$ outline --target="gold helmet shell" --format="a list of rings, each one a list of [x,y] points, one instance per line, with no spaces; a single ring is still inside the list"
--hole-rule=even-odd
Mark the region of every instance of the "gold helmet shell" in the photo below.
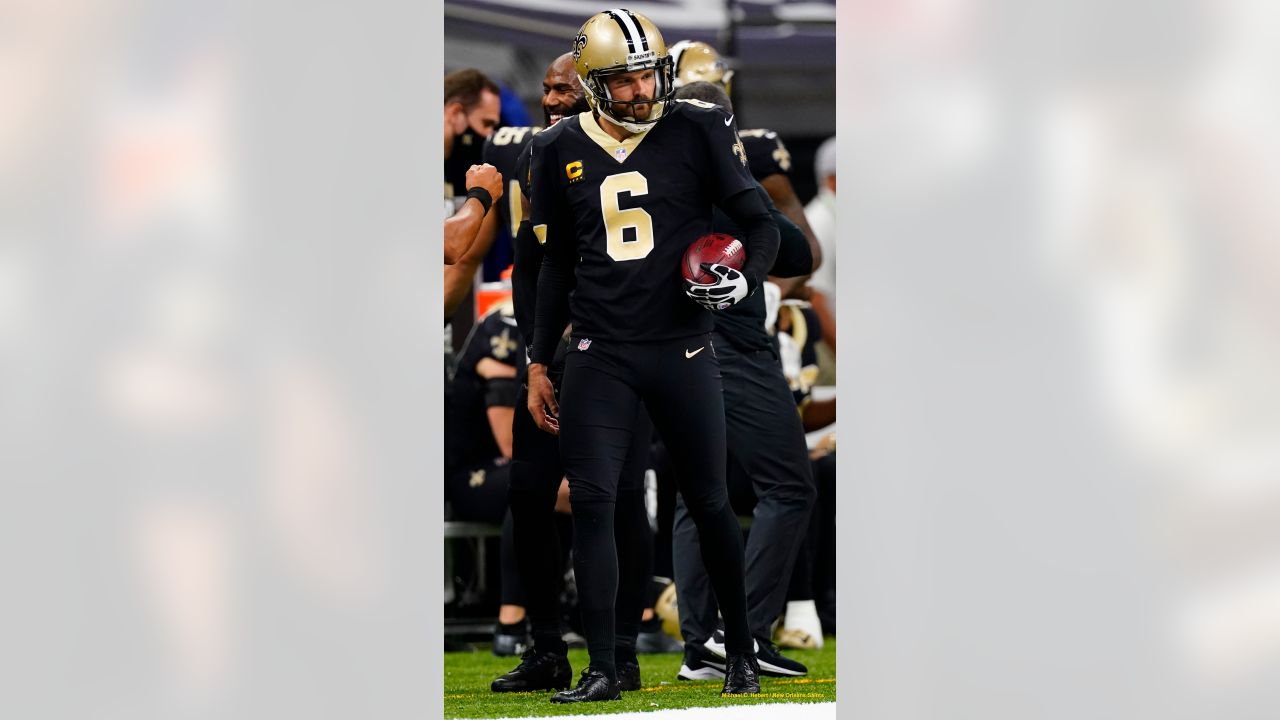
[[[686,84],[698,81],[707,81],[721,86],[726,93],[730,92],[730,85],[734,72],[715,49],[704,41],[681,40],[671,47],[675,77],[674,86],[678,88]]]
[[[672,61],[660,31],[645,15],[624,9],[612,9],[594,15],[583,24],[575,38],[571,49],[576,69],[585,91],[586,98],[593,110],[612,122],[634,133],[645,131],[662,117],[666,104],[670,102],[674,93]],[[640,102],[623,102],[612,99],[605,81],[607,76],[648,69],[656,71],[654,97]],[[638,104],[652,105],[648,117],[641,120],[626,111]]]

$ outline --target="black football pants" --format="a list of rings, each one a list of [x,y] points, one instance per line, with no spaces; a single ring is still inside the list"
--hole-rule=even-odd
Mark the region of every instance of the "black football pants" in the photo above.
[[[613,605],[620,581],[612,531],[613,505],[625,459],[635,439],[634,418],[644,404],[669,453],[677,482],[701,540],[700,548],[725,621],[727,652],[738,654],[753,651],[746,615],[741,531],[728,500],[725,477],[726,447],[724,406],[719,367],[709,335],[644,343],[625,343],[584,339],[575,334],[568,357],[560,401],[561,453],[569,482],[573,509],[576,579],[592,665],[608,673],[614,644]]]
[[[560,605],[561,551],[554,510],[558,489],[565,474],[559,452],[559,438],[537,428],[527,409],[527,385],[518,396],[513,424],[513,446],[508,499],[511,511],[513,552],[536,649],[543,652],[565,652],[560,632]],[[647,414],[642,411],[634,418],[633,432],[641,439],[629,449],[621,476],[614,526],[621,580],[614,609],[617,620],[615,655],[618,661],[635,659],[635,644],[644,604],[645,581],[651,573],[653,540],[644,502],[644,477],[648,464],[652,427]]]
[[[738,512],[751,512],[753,520],[745,546],[745,581],[749,623],[753,636],[770,640],[772,624],[784,608],[793,567],[805,540],[817,492],[813,480],[804,432],[792,394],[776,356],[769,350],[741,353],[722,339],[717,342],[723,383],[728,439],[728,481]],[[673,536],[675,577],[682,635],[687,645],[704,643],[716,628],[716,602],[698,546],[700,540],[683,499],[677,503]]]

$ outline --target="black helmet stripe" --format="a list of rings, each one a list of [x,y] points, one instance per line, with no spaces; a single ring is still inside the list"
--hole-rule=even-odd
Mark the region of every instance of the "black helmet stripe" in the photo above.
[[[629,10],[624,10],[634,23],[638,33],[640,41],[643,46],[643,50],[647,51],[651,49],[643,26],[633,12]]]
[[[606,11],[619,25],[628,44],[630,53],[636,53],[648,48],[647,39],[639,25],[635,20],[634,15],[628,11],[619,9]]]

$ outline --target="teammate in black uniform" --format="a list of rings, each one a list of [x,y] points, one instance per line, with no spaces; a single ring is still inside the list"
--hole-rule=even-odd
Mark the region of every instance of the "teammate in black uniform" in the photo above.
[[[751,512],[755,518],[746,545],[746,583],[749,620],[762,673],[783,676],[805,675],[807,667],[782,655],[772,643],[772,626],[786,602],[787,584],[780,579],[789,578],[804,536],[794,529],[808,525],[816,492],[810,471],[804,431],[765,322],[766,311],[762,292],[714,316],[715,331],[712,336],[722,374],[728,434],[728,484],[737,512]],[[716,641],[716,601],[707,581],[707,571],[695,550],[699,539],[683,501],[677,507],[675,523],[675,575],[686,658],[677,678],[704,679],[723,675],[725,648]],[[787,230],[771,274],[780,277],[804,276],[812,271],[813,259],[803,234],[780,214]],[[725,92],[710,82],[700,81],[682,86],[675,96],[713,103],[729,114],[733,109]],[[744,234],[722,215],[717,213],[716,230],[740,237]],[[756,190],[772,208],[762,187]]]
[[[822,264],[821,248],[805,216],[804,207],[797,196],[790,181],[791,155],[777,133],[765,128],[739,130],[746,153],[749,168],[753,177],[760,182],[777,208],[802,230],[809,244],[815,270]],[[688,83],[703,81],[719,85],[728,96],[735,73],[711,45],[700,41],[683,40],[671,46],[677,90]],[[791,279],[776,278],[784,297],[789,295],[803,284],[803,277]]]
[[[511,310],[499,306],[476,325],[460,353],[457,370],[448,388],[446,401],[449,421],[445,426],[446,470],[446,498],[450,501],[457,519],[501,523],[506,510],[507,467],[511,452],[509,431],[505,428],[511,420],[501,417],[491,421],[490,415],[507,415],[516,407],[518,366],[524,365],[523,349]]]
[[[700,533],[701,545],[726,624],[726,693],[759,692],[758,671],[746,615],[741,534],[726,492],[724,402],[707,309],[723,309],[747,298],[765,277],[778,250],[778,230],[747,171],[745,153],[729,115],[707,104],[672,99],[672,65],[658,29],[644,16],[623,9],[596,14],[583,25],[573,44],[575,63],[593,111],[564,120],[534,138],[532,174],[532,224],[546,251],[539,284],[529,382],[529,408],[539,427],[562,434],[561,453],[570,484],[574,519],[575,568],[591,663],[575,690],[552,696],[557,703],[619,698],[614,661],[614,600],[619,576],[612,526],[619,475],[632,439],[631,421],[643,400],[671,455],[681,490]],[[742,270],[709,264],[718,281],[686,290],[678,268],[687,245],[710,230],[713,204],[720,206],[745,231],[746,261]],[[559,403],[546,373],[562,328],[571,316],[574,330]]]
[[[517,668],[495,680],[490,688],[496,692],[567,689],[572,678],[559,623],[560,547],[553,515],[557,492],[565,473],[559,457],[558,438],[538,430],[527,410],[527,389],[521,388],[513,429],[514,449],[509,497],[514,529],[514,548],[534,637],[533,646]],[[627,456],[619,489],[615,527],[622,581],[616,604],[618,630],[614,658],[622,690],[640,689],[639,663],[636,654],[636,635],[643,606],[643,580],[650,574],[652,539],[644,504],[644,476],[652,426],[643,410],[634,419],[633,433],[646,441],[634,443]],[[523,186],[508,188],[518,202],[507,205],[505,221],[515,225],[515,267],[512,277],[517,322],[527,339],[532,337],[537,282],[543,254],[519,203],[528,192],[529,143],[540,128],[518,128],[503,139],[501,129],[486,148],[486,159]],[[543,110],[548,127],[565,117],[589,110],[570,54],[565,54],[549,65],[543,84]],[[559,352],[550,372],[558,381],[563,372],[563,354]]]
[[[518,626],[503,626],[524,604],[522,589],[511,554],[514,540],[512,523],[508,515],[506,499],[510,476],[511,442],[511,419],[518,406],[517,377],[525,365],[523,344],[514,320],[510,304],[506,303],[488,314],[473,327],[459,355],[456,371],[446,386],[445,465],[445,498],[451,505],[452,519],[501,524],[502,571],[500,624],[495,632],[493,651],[496,655],[523,652],[527,638],[521,617]]]

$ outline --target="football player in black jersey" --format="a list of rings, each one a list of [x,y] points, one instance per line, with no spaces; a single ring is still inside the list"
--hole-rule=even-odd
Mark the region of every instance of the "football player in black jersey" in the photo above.
[[[807,673],[806,666],[781,654],[772,642],[772,627],[787,600],[787,583],[779,579],[789,578],[804,537],[794,529],[808,525],[816,495],[804,433],[787,380],[766,327],[766,307],[762,292],[714,316],[714,341],[722,377],[728,434],[728,483],[735,510],[755,517],[745,548],[748,616],[763,674],[796,677]],[[725,649],[716,634],[716,601],[707,581],[707,571],[695,550],[699,540],[684,501],[677,505],[673,542],[676,548],[674,564],[681,630],[685,643],[685,661],[676,677],[687,680],[714,678],[723,675]],[[814,261],[802,232],[783,217],[783,241],[770,275],[789,278],[811,274]],[[730,99],[722,89],[706,80],[683,85],[675,95],[711,103],[732,115]],[[714,230],[743,238],[743,233],[718,212]],[[768,204],[766,191],[757,185],[759,193]]]
[[[511,464],[509,495],[516,560],[535,642],[516,668],[492,682],[493,692],[513,692],[568,688],[572,678],[565,645],[560,635],[559,577],[561,556],[554,514],[558,490],[564,476],[557,437],[538,430],[527,410],[527,392],[522,386],[513,425],[513,460]],[[644,475],[648,462],[648,440],[653,428],[643,410],[634,417],[634,434],[645,441],[634,443],[627,456],[619,489],[615,526],[619,556],[620,587],[615,608],[618,628],[614,656],[619,682],[623,690],[640,690],[640,674],[636,650],[636,636],[643,607],[643,583],[650,573],[652,542],[644,501]],[[515,226],[515,264],[512,281],[517,322],[527,341],[531,339],[537,281],[543,255],[522,209],[529,171],[529,143],[540,128],[514,128],[505,138],[501,129],[491,138],[485,157],[520,185],[509,187],[510,195],[519,201],[504,206],[504,221]],[[565,117],[589,111],[571,54],[566,53],[549,66],[544,79],[542,104],[547,127]],[[558,352],[550,373],[558,380],[563,370],[563,352]]]
[[[633,437],[632,420],[643,402],[672,459],[679,487],[700,534],[702,552],[725,620],[727,662],[723,693],[759,693],[758,666],[747,621],[741,532],[727,496],[724,403],[709,310],[724,309],[748,298],[766,277],[778,250],[778,228],[756,190],[731,116],[706,103],[674,100],[671,59],[657,27],[643,15],[622,9],[599,13],[585,21],[571,49],[592,112],[568,118],[534,137],[532,154],[531,223],[545,254],[539,281],[529,379],[529,410],[540,428],[561,435],[561,454],[570,485],[574,524],[575,567],[590,662],[576,689],[552,696],[556,703],[620,698],[614,662],[614,601],[619,579],[613,528],[614,506],[620,474]],[[747,256],[741,271],[715,263],[706,266],[716,281],[686,289],[679,267],[687,245],[710,231],[713,205],[718,206],[743,229]],[[574,328],[559,400],[547,375],[562,330],[571,318]]]
[[[801,229],[809,243],[814,262],[812,268],[816,271],[823,261],[820,245],[806,218],[803,205],[796,194],[790,180],[791,156],[778,134],[773,130],[758,128],[739,131],[752,175],[765,188],[776,207]],[[689,83],[704,81],[719,85],[728,95],[735,72],[711,45],[700,41],[683,40],[671,46],[675,78],[674,85],[678,89]],[[775,277],[783,296],[788,296],[803,284],[803,277],[783,279]]]
[[[495,632],[493,651],[495,655],[522,653],[528,640],[523,627],[523,596],[512,552],[514,536],[506,501],[510,477],[512,450],[512,416],[520,407],[516,381],[525,364],[523,345],[509,303],[502,303],[474,325],[460,352],[456,371],[446,385],[445,464],[445,495],[455,520],[501,524],[501,568],[502,574],[499,625]],[[513,616],[520,618],[518,625],[512,624]]]

